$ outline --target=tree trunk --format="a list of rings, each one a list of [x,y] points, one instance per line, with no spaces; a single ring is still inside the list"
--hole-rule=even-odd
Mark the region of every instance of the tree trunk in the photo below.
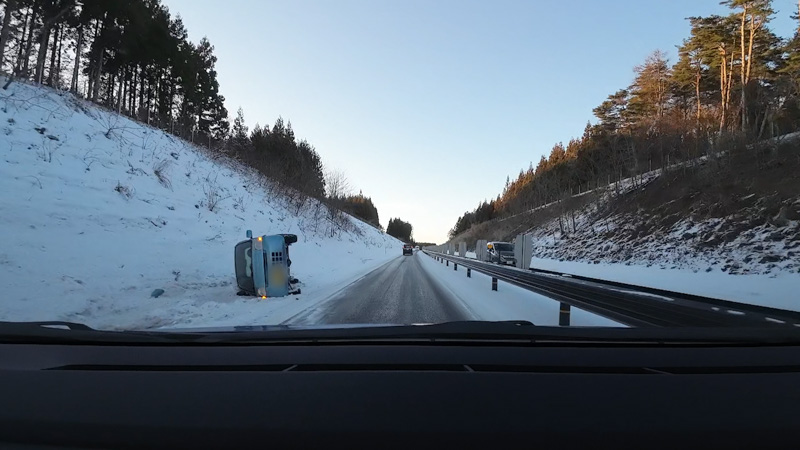
[[[132,68],[129,76],[127,92],[128,99],[127,103],[128,107],[128,112],[129,116],[133,116],[135,112],[135,105],[134,107],[135,99],[135,85],[136,69]]]
[[[138,109],[136,113],[136,117],[140,120],[144,120],[144,116],[141,114],[142,110],[145,106],[144,98],[145,88],[145,76],[144,71],[140,69],[139,80],[140,84],[139,89]]]
[[[734,61],[732,56],[729,61],[728,70],[727,68],[726,72],[728,76],[726,84],[726,107],[728,111],[730,110],[732,90],[732,81],[734,72],[733,69],[734,65]]]
[[[12,73],[19,74],[21,70],[21,65],[23,53],[23,49],[27,41],[25,39],[27,31],[28,24],[28,20],[31,12],[30,9],[26,9],[25,16],[23,20],[23,28],[21,34],[20,42],[17,46],[17,54],[16,61],[12,65]]]
[[[572,221],[573,233],[577,233],[577,230],[575,216],[575,212],[574,207],[571,211],[571,217]]]
[[[97,102],[99,94],[104,58],[105,48],[101,47],[98,58],[97,66],[95,70],[94,76],[92,96],[91,99],[93,102]]]
[[[50,64],[48,74],[47,84],[52,87],[54,84],[54,78],[56,66],[56,59],[58,47],[59,37],[61,27],[57,25],[53,34],[53,42],[51,51]]]
[[[747,70],[745,79],[746,83],[749,83],[751,78],[751,71],[754,40],[756,32],[760,27],[762,25],[756,21],[755,18],[751,16],[749,40],[748,51]]]
[[[136,101],[137,97],[138,75],[138,69],[133,67],[129,90],[130,99],[129,102],[130,114],[132,117],[136,117],[136,109],[138,106]]]
[[[733,71],[733,66],[734,58],[731,56],[727,61],[727,65],[723,67],[723,72],[727,77],[723,80],[725,88],[722,93],[723,101],[723,111],[724,111],[721,123],[720,131],[724,131],[724,127],[727,122],[727,117],[731,114],[729,114],[731,102]],[[725,61],[723,58],[723,64]]]
[[[120,114],[123,110],[127,110],[128,92],[127,93],[128,85],[129,71],[125,69],[124,75],[121,81],[122,87],[122,91],[120,97]]]
[[[770,113],[770,111],[768,107],[764,113],[764,117],[759,130],[758,139],[761,139],[765,129],[766,124],[768,120]]]
[[[146,122],[149,126],[151,123],[151,113],[153,102],[153,91],[154,87],[152,83],[148,81],[147,98],[147,113]]]
[[[39,45],[35,76],[35,81],[40,84],[42,84],[43,80],[44,67],[47,53],[49,40],[53,26],[57,23],[59,19],[71,9],[71,7],[67,7],[58,12],[56,15],[44,21],[42,27],[38,41]]]
[[[100,83],[102,75],[103,62],[104,62],[105,47],[101,46],[97,55],[95,69],[93,74],[91,101],[96,102],[99,95]],[[103,33],[108,15],[106,13],[95,30],[95,40],[99,39]]]
[[[110,109],[114,108],[115,104],[115,92],[116,80],[117,76],[113,73],[109,75],[107,83],[107,90],[106,88],[107,95],[106,102],[106,106]]]
[[[1,72],[4,64],[4,54],[10,32],[12,14],[17,11],[18,4],[17,0],[8,0],[6,3],[5,12],[2,25],[2,29],[0,32],[0,70]]]
[[[96,57],[90,52],[89,56],[88,67],[87,81],[88,87],[86,94],[86,99],[91,99],[92,95],[94,91],[94,84],[96,65]],[[93,32],[93,40],[95,41],[99,38],[101,22],[97,21],[94,27]]]
[[[62,71],[62,55],[64,36],[64,31],[62,26],[59,31],[59,36],[57,53],[58,53],[56,65],[56,73],[57,75],[56,80],[57,88],[60,88],[60,82],[61,82],[60,78]]]
[[[740,30],[740,38],[741,62],[740,73],[741,89],[740,110],[742,117],[741,124],[742,132],[747,132],[746,92],[746,72],[745,68],[746,60],[745,37],[745,28],[747,12],[747,6],[744,4],[742,14]]]
[[[695,81],[697,109],[697,124],[699,128],[701,117],[701,105],[700,88],[701,76],[702,76],[701,72],[697,72]]]
[[[124,76],[121,74],[119,78],[119,82],[117,88],[117,94],[116,98],[117,104],[117,114],[121,113],[123,100],[123,92]]]
[[[28,34],[26,42],[25,49],[22,59],[22,69],[21,71],[23,76],[27,77],[29,72],[29,62],[32,49],[33,39],[33,31],[36,19],[36,14],[35,9],[32,8],[28,28]]]
[[[39,46],[35,68],[34,82],[41,84],[43,80],[43,74],[47,51],[49,47],[50,28],[43,28],[40,33],[38,41]]]
[[[80,67],[80,62],[83,44],[83,27],[82,25],[77,28],[77,34],[76,53],[72,77],[72,80],[70,86],[70,91],[74,94],[78,94],[78,87]]]
[[[722,58],[720,64],[720,86],[721,100],[720,107],[721,111],[720,116],[720,126],[719,130],[721,133],[724,129],[726,121],[727,110],[726,91],[726,86],[727,76],[726,72],[727,68],[727,58],[725,52],[725,50],[721,48]]]

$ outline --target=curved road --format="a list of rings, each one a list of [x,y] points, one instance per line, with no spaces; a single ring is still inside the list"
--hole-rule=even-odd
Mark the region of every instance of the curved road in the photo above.
[[[422,267],[418,259],[423,256],[416,252],[410,256],[400,256],[362,278],[346,288],[326,303],[326,309],[322,314],[319,322],[328,324],[361,323],[409,324],[418,323],[434,323],[459,320],[469,320],[470,316],[463,310],[449,292],[442,290],[427,272]]]

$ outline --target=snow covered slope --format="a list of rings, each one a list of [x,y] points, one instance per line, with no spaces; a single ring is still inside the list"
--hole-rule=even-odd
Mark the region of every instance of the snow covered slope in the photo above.
[[[310,202],[299,212],[282,200],[268,197],[269,183],[225,159],[212,160],[204,151],[161,131],[129,120],[62,92],[16,83],[0,94],[0,288],[0,320],[69,320],[107,329],[140,329],[161,327],[272,324],[283,322],[384,262],[400,255],[402,243],[351,217],[346,231],[331,225]],[[236,296],[233,261],[233,246],[245,237],[246,228],[258,234],[296,233],[300,241],[291,247],[292,274],[301,280],[303,295],[264,300]],[[166,292],[156,299],[150,295],[157,288]]]
[[[770,220],[773,214],[765,213],[754,193],[742,200],[753,200],[754,205],[721,217],[696,217],[693,211],[668,214],[642,208],[634,212],[601,214],[609,200],[608,193],[598,201],[578,209],[561,224],[558,219],[553,219],[525,231],[534,236],[534,254],[544,258],[587,261],[593,263],[615,263],[672,269],[683,269],[694,272],[707,272],[718,271],[731,274],[752,274],[775,275],[800,273],[800,220],[787,219],[779,225]],[[796,194],[794,198],[785,202],[791,218],[800,215],[800,195]],[[623,196],[635,190],[630,186],[623,186]]]
[[[507,218],[497,219],[474,227],[454,240],[474,245],[478,238],[506,240],[525,232],[533,237],[533,259],[531,267],[761,305],[800,310],[800,196],[797,173],[800,168],[800,132],[763,142],[764,151],[751,147],[722,159],[703,157],[691,162],[672,166],[667,171],[655,170],[619,183]]]

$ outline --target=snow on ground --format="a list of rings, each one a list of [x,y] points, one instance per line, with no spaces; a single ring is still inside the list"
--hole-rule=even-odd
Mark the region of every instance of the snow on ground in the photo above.
[[[631,215],[618,215],[598,220],[591,214],[589,206],[576,214],[575,221],[578,233],[561,233],[557,219],[530,231],[533,236],[534,253],[545,258],[660,267],[666,269],[685,269],[696,272],[707,272],[720,271],[732,274],[800,274],[800,221],[791,221],[779,228],[767,223],[752,226],[742,231],[742,221],[736,217],[714,218],[702,220],[682,219],[667,227],[652,226],[641,232],[642,218]]]
[[[0,236],[0,285],[4,292],[0,307],[0,320],[18,321],[69,320],[104,329],[140,329],[164,327],[276,324],[317,303],[345,285],[400,253],[400,242],[353,218],[348,230],[337,229],[315,212],[313,201],[299,211],[268,194],[270,186],[259,177],[231,162],[215,161],[195,147],[161,131],[129,120],[64,93],[14,82],[7,91],[0,91]],[[247,228],[257,234],[296,233],[300,241],[291,247],[292,274],[301,280],[302,295],[265,300],[236,296],[233,260],[233,245],[244,239]],[[150,297],[154,289],[166,290],[159,298]]]
[[[527,320],[537,325],[548,326],[559,326],[559,302],[519,287],[500,281],[498,285],[498,291],[491,291],[491,277],[474,271],[471,278],[466,278],[466,269],[461,267],[454,271],[451,263],[449,267],[420,252],[417,256],[425,270],[434,275],[435,281],[461,301],[463,307],[477,320]],[[571,308],[571,326],[626,327],[624,325],[577,308]]]
[[[573,261],[559,261],[550,259],[532,258],[531,267],[545,270],[560,271],[565,273],[655,288],[777,308],[800,311],[800,275],[788,273],[773,275],[732,275],[717,271],[707,272],[696,272],[685,269],[663,269],[655,267],[603,263],[595,264]]]

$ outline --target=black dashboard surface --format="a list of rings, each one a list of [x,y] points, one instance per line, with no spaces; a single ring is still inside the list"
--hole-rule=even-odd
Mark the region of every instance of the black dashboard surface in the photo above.
[[[59,345],[2,344],[0,350],[0,448],[232,448],[247,446],[282,448],[340,447],[357,448],[520,448],[795,448],[800,422],[800,349],[792,346],[739,347],[589,346],[541,346],[386,344],[209,346]]]

